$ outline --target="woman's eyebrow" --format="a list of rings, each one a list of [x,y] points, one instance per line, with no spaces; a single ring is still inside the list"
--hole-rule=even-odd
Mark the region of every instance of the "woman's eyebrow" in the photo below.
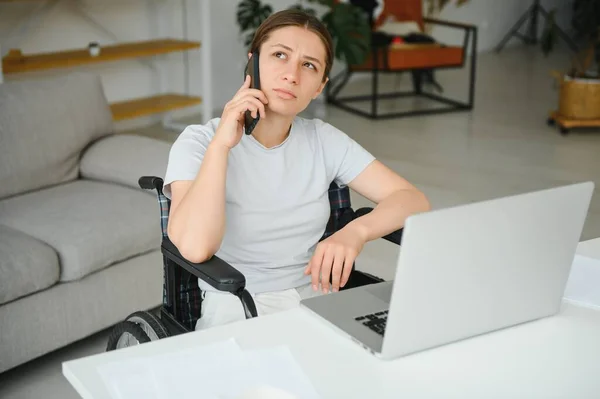
[[[291,52],[293,52],[293,49],[290,47],[280,43],[278,43],[271,46],[272,47],[281,47]],[[304,56],[305,59],[315,62],[322,66],[322,63],[318,58],[310,56]]]

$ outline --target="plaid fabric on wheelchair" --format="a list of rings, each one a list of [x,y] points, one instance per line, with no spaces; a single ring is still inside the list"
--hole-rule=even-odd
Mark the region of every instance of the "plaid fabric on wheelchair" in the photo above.
[[[178,302],[176,307],[177,311],[173,316],[189,330],[194,330],[197,321],[201,314],[201,291],[198,286],[197,278],[182,268],[170,261],[164,256],[163,261],[164,272],[163,287],[163,306],[173,313],[172,307],[168,302],[167,287],[169,275],[174,276],[175,281],[173,285],[177,291],[175,296]],[[322,240],[330,236],[343,227],[354,218],[354,214],[350,202],[350,193],[348,187],[340,187],[331,182],[328,192],[331,212]],[[164,194],[160,185],[157,189],[160,211],[162,237],[167,238],[167,230],[170,207],[170,201]],[[175,268],[174,273],[168,273],[168,268]]]
[[[169,275],[168,268],[176,268],[175,273],[170,274],[175,277],[176,297],[178,301],[177,312],[174,317],[190,330],[194,330],[196,322],[200,316],[201,306],[201,292],[198,287],[197,278],[187,271],[168,260],[167,256],[163,256],[163,306],[172,312],[172,308],[168,302],[167,287]],[[163,238],[168,238],[167,230],[170,207],[170,200],[163,194],[162,187],[158,187],[157,191],[160,210],[161,229]]]
[[[330,236],[342,228],[354,218],[354,212],[351,207],[350,194],[348,186],[340,187],[332,181],[328,191],[331,213],[324,234],[321,239],[322,240]]]

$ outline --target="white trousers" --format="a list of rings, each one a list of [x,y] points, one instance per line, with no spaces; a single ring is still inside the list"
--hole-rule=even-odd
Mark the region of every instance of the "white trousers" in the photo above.
[[[201,318],[197,321],[196,330],[204,329],[246,319],[240,299],[231,293],[223,292],[203,291],[203,300],[201,310]],[[313,291],[311,283],[297,288],[281,291],[261,293],[252,295],[257,309],[258,316],[265,315],[289,309],[299,306],[300,300],[314,296],[323,295],[323,290]]]

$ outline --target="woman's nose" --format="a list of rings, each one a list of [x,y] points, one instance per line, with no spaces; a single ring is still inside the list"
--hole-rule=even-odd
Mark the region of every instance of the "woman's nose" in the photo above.
[[[287,65],[283,75],[284,80],[285,80],[295,85],[299,83],[299,74],[298,67],[295,65]]]

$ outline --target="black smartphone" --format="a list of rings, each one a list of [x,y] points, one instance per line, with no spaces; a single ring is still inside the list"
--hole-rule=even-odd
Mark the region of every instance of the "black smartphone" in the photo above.
[[[259,57],[258,52],[253,52],[246,66],[244,76],[244,80],[248,74],[251,79],[250,88],[260,89],[259,66]],[[257,118],[253,118],[250,111],[246,111],[244,121],[245,134],[250,135],[254,129],[259,121],[260,116],[257,112]]]

